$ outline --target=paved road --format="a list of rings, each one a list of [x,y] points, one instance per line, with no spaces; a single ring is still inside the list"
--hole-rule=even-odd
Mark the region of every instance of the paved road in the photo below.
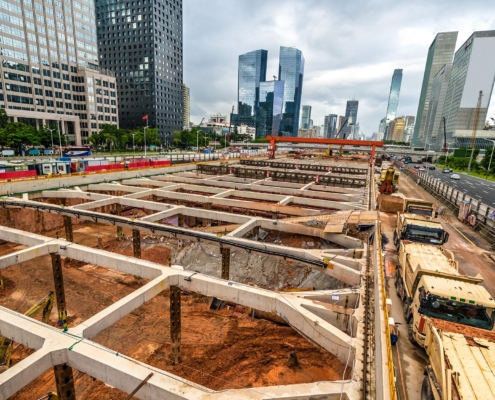
[[[469,196],[477,200],[480,200],[484,203],[492,207],[495,207],[495,182],[489,181],[475,177],[470,176],[459,173],[461,179],[457,180],[450,179],[451,173],[443,173],[441,169],[437,168],[434,170],[427,170],[425,171],[428,175],[433,177],[459,190]],[[428,164],[421,165],[427,168]]]

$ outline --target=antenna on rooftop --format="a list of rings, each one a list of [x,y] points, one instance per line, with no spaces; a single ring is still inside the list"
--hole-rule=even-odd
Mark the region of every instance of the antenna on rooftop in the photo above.
[[[275,81],[277,77],[274,75],[273,74],[274,81]]]

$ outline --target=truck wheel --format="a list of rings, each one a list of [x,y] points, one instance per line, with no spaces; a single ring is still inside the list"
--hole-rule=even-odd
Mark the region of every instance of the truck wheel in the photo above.
[[[432,391],[428,377],[425,377],[422,384],[421,393],[421,400],[435,400]]]
[[[409,305],[407,299],[405,300],[403,300],[403,314],[406,321],[406,323],[409,316]]]
[[[397,233],[398,232],[394,231],[393,240],[394,245],[396,246],[398,245],[397,241],[398,243],[397,237]]]
[[[411,320],[411,322],[408,326],[408,338],[409,340],[412,344],[416,344],[416,342],[413,335],[413,323]]]
[[[401,298],[401,293],[400,295],[401,289],[401,284],[400,280],[397,280],[396,285],[396,293],[399,298]]]

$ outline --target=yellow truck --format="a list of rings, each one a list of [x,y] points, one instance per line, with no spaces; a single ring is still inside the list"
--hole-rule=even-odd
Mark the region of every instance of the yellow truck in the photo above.
[[[406,213],[420,215],[425,216],[429,218],[435,218],[437,214],[435,210],[434,211],[434,206],[432,202],[426,201],[421,199],[409,198],[404,198],[404,212]]]
[[[408,213],[403,213],[397,212],[397,219],[396,228],[394,232],[394,243],[398,249],[400,241],[404,240],[434,245],[442,245],[448,241],[449,235],[443,228],[440,222],[433,221],[430,216]]]
[[[467,333],[458,331],[453,332],[437,329],[433,321],[427,317],[425,325],[425,347],[429,360],[428,364],[425,369],[425,376],[421,390],[421,400],[453,400],[458,399],[495,400],[495,338],[493,334],[489,336],[485,335],[483,331],[472,329]]]
[[[399,261],[396,272],[395,280],[396,292],[403,302],[404,317],[408,325],[408,336],[410,341],[425,348],[425,325],[427,317],[435,318],[453,323],[479,328],[485,330],[492,330],[494,325],[495,312],[495,302],[486,289],[479,284],[484,280],[480,276],[472,277],[460,274],[452,252],[441,247],[411,242],[401,241],[399,251]]]

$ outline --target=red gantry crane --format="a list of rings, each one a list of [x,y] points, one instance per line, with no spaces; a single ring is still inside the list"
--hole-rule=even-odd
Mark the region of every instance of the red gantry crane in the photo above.
[[[361,140],[332,139],[312,138],[306,138],[282,136],[267,136],[266,138],[270,143],[268,149],[269,159],[274,159],[276,150],[276,143],[300,143],[311,144],[334,145],[339,145],[364,146],[371,147],[370,165],[372,166],[375,154],[376,147],[383,147],[384,143],[383,141]]]

